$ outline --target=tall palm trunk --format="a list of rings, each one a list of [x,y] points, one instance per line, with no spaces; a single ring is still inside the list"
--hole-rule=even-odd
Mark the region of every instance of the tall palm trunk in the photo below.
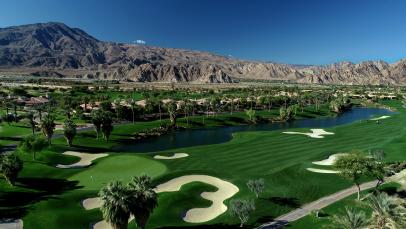
[[[133,125],[135,122],[135,115],[134,108],[132,108],[132,119]]]

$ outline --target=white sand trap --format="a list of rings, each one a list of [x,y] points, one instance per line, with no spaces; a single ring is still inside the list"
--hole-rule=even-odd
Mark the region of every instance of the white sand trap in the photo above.
[[[80,161],[74,164],[69,165],[65,165],[59,164],[55,167],[59,168],[80,168],[85,167],[91,165],[92,161],[97,159],[100,158],[108,156],[109,155],[105,153],[97,154],[84,153],[71,151],[67,151],[62,154],[66,155],[75,156],[80,158]]]
[[[209,221],[217,217],[227,211],[227,206],[223,203],[226,199],[230,198],[236,194],[239,190],[239,188],[233,184],[215,177],[204,175],[185,175],[171,180],[156,187],[156,193],[167,192],[172,192],[179,191],[183,185],[193,182],[201,182],[209,184],[214,186],[218,188],[218,190],[214,192],[205,192],[201,193],[201,197],[205,199],[209,200],[213,202],[211,206],[206,208],[195,208],[188,210],[183,218],[184,221],[192,223],[201,223]],[[87,210],[96,208],[100,208],[102,204],[100,198],[90,198],[83,201],[82,202],[83,207]],[[100,221],[93,226],[94,229],[111,229],[110,225],[104,221]]]
[[[104,221],[100,221],[94,224],[92,228],[95,229],[112,229],[111,225],[105,221],[103,220]],[[128,222],[129,222],[135,218],[131,215]]]
[[[323,134],[324,135],[333,135],[335,134],[331,132],[327,132],[323,129],[309,129],[313,132],[309,133],[299,132],[284,132],[282,133],[289,134],[297,134],[306,135],[312,138],[324,138]]]
[[[183,185],[193,182],[201,182],[209,184],[214,186],[218,188],[218,190],[214,192],[205,192],[201,193],[202,198],[209,200],[213,202],[211,206],[206,208],[195,208],[188,210],[183,218],[184,221],[192,223],[200,223],[209,221],[217,217],[227,211],[227,206],[222,202],[225,200],[232,197],[239,191],[238,187],[229,182],[220,179],[215,177],[204,175],[186,175],[171,180],[167,182],[157,186],[157,192],[170,192],[179,191]]]
[[[93,198],[89,198],[82,201],[82,206],[87,210],[95,209],[96,208],[100,208],[102,204],[101,199],[99,197],[95,197]]]
[[[175,153],[175,154],[171,156],[166,156],[156,155],[155,154],[154,159],[165,160],[179,159],[180,158],[188,157],[189,155],[185,153]]]
[[[313,164],[325,166],[329,166],[333,165],[335,161],[336,161],[338,157],[347,155],[349,154],[344,153],[340,153],[338,154],[334,154],[329,156],[327,159],[319,161],[312,162]]]
[[[102,202],[100,198],[98,197],[94,197],[96,198],[89,198],[82,201],[82,206],[87,210],[96,209],[94,208],[99,208],[102,206]],[[104,220],[96,223],[91,227],[94,229],[112,229],[111,225],[105,221]],[[129,219],[129,222],[135,218],[131,215]]]
[[[3,229],[23,229],[23,221],[20,219],[16,219],[18,220],[8,220],[0,221],[0,228]]]
[[[373,118],[369,120],[375,121],[389,118],[390,117],[392,116],[380,116],[382,117]]]
[[[321,169],[311,168],[307,168],[307,170],[312,172],[321,173],[333,174],[340,173],[339,171],[331,170]]]

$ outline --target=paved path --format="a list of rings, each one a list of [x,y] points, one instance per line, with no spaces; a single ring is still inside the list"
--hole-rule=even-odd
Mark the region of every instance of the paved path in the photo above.
[[[312,211],[321,209],[330,205],[351,195],[357,193],[357,187],[353,185],[353,187],[345,189],[307,204],[284,215],[277,217],[274,221],[263,224],[257,229],[276,229],[281,228],[289,223],[297,220],[311,213]],[[365,190],[370,189],[376,186],[377,181],[371,181],[361,185],[361,191]]]

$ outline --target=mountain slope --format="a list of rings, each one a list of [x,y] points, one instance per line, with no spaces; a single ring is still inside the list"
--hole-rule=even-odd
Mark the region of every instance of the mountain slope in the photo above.
[[[156,81],[177,82],[230,83],[238,79],[287,80],[303,83],[332,84],[406,84],[406,61],[402,60],[394,64],[390,64],[380,61],[368,61],[357,64],[344,62],[326,66],[298,66],[282,64],[246,61],[224,57],[205,52],[135,45],[100,41],[79,29],[69,27],[61,23],[42,23],[4,28],[0,29],[0,72],[37,75],[42,76],[70,77],[100,79],[113,79],[125,81],[151,82]]]

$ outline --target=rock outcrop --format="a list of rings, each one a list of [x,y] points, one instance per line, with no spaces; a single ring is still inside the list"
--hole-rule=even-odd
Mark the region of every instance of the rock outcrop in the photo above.
[[[61,23],[42,23],[4,28],[0,28],[0,74],[12,74],[13,72],[35,76],[48,77],[69,77],[93,79],[103,79],[139,82],[188,82],[211,83],[230,83],[242,80],[287,80],[302,83],[327,84],[406,84],[406,60],[391,64],[381,61],[368,61],[355,64],[346,62],[323,66],[301,66],[263,62],[247,61],[215,55],[211,53],[187,50],[153,47],[149,46],[118,43],[100,41],[79,29],[69,27]]]

